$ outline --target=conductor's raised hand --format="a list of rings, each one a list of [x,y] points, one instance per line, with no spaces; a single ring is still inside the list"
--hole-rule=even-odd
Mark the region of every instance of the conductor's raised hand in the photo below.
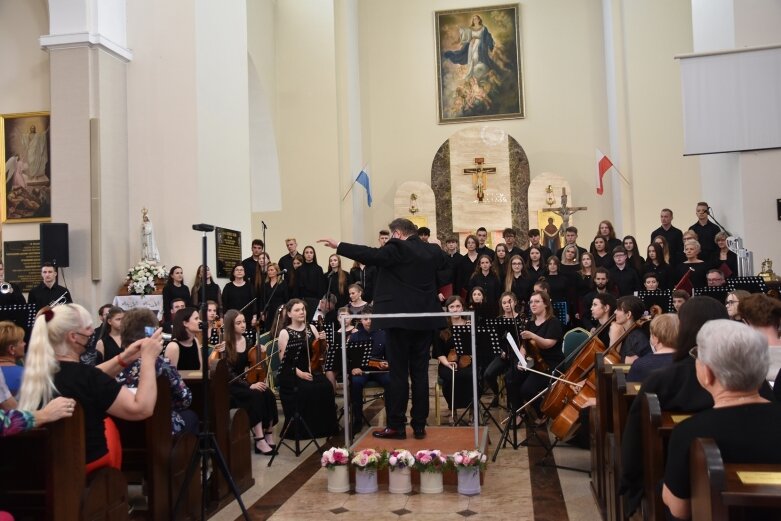
[[[336,249],[339,243],[339,242],[332,238],[325,238],[317,240],[317,243],[321,243],[333,249]]]

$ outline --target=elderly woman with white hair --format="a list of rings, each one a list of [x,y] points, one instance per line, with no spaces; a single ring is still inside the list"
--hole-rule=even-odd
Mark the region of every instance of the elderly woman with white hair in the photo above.
[[[769,362],[768,342],[765,336],[744,324],[728,320],[715,320],[704,324],[697,336],[697,344],[689,353],[696,361],[696,373],[699,384],[713,397],[714,407],[701,412],[677,425],[671,435],[664,478],[663,500],[675,518],[686,519],[691,516],[689,458],[690,447],[695,438],[713,438],[725,462],[781,464],[781,404],[769,401],[761,396],[759,390],[765,380]]]

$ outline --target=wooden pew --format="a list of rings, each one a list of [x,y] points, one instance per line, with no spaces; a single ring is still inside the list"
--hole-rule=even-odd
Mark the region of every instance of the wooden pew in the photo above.
[[[129,477],[133,475],[141,475],[145,483],[145,488],[148,501],[147,518],[151,520],[172,518],[173,506],[183,481],[183,473],[197,444],[197,438],[191,434],[184,434],[174,437],[171,432],[171,413],[172,403],[169,379],[163,375],[157,378],[157,395],[154,415],[143,421],[129,421],[115,419],[121,437],[123,450],[123,472]],[[177,519],[194,519],[200,516],[200,473],[196,479],[191,480],[184,505],[180,509]],[[181,478],[176,481],[173,476],[182,472]]]
[[[623,433],[629,409],[637,393],[640,384],[626,381],[626,373],[622,370],[614,370],[611,375],[611,400],[612,411],[610,417],[612,425],[605,438],[605,466],[606,480],[605,485],[607,520],[623,520],[623,499],[619,494],[621,471],[621,446]]]
[[[17,519],[75,519],[116,519],[123,520],[128,518],[127,484],[121,472],[115,469],[101,469],[94,472],[87,478],[85,468],[85,448],[84,415],[82,408],[77,405],[73,416],[21,434],[0,439],[0,504],[4,510],[11,512]]]
[[[245,491],[254,485],[251,461],[253,450],[248,416],[245,411],[237,409],[233,413],[229,407],[230,402],[227,363],[222,359],[210,374],[209,386],[210,398],[209,406],[210,428],[225,459],[240,493]],[[213,465],[210,493],[210,499],[214,502],[208,509],[211,513],[220,509],[234,499],[224,478],[219,470],[215,461]],[[204,396],[200,371],[182,371],[181,374],[193,393],[193,401],[191,408],[201,416]]]
[[[719,449],[712,439],[697,438],[692,443],[690,454],[691,504],[693,521],[726,521],[732,519],[781,519],[781,486],[765,484],[744,484],[738,476],[740,471],[781,473],[781,465],[731,464],[724,464]],[[763,509],[763,513],[751,512],[748,507],[759,507]],[[773,509],[773,513],[765,512],[764,509]]]

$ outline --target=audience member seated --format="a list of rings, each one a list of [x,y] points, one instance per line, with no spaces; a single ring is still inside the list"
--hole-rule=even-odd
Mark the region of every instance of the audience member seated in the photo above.
[[[76,399],[85,411],[86,459],[88,473],[106,466],[121,468],[121,449],[118,431],[108,415],[128,420],[143,420],[153,413],[157,394],[155,364],[162,347],[161,331],[157,330],[152,336],[131,344],[123,353],[104,363],[100,369],[79,363],[79,356],[84,350],[93,331],[90,313],[79,304],[64,304],[46,310],[36,318],[31,335],[24,380],[22,385],[19,405],[21,409],[32,410],[49,403],[55,394]],[[126,367],[140,355],[141,367],[138,390],[135,394],[119,384],[109,373],[116,375],[122,367]]]
[[[729,318],[738,321],[742,321],[742,318],[739,313],[739,304],[741,300],[750,295],[749,291],[743,290],[735,290],[728,293],[725,300],[725,304]]]
[[[182,432],[190,432],[197,435],[198,427],[198,418],[195,412],[189,409],[192,399],[192,393],[183,380],[176,368],[171,364],[167,358],[160,356],[155,361],[156,376],[165,375],[169,382],[171,393],[171,410],[172,432],[175,435]],[[148,331],[155,331],[158,327],[158,322],[153,312],[145,308],[134,308],[126,312],[121,325],[121,346],[123,350],[132,344],[145,338]],[[116,380],[127,387],[133,389],[138,389],[142,361],[137,359],[117,375]]]
[[[686,519],[691,516],[689,458],[690,447],[695,438],[713,438],[725,463],[781,464],[781,404],[769,401],[760,395],[759,390],[765,379],[769,364],[768,344],[765,336],[743,324],[727,320],[715,320],[704,325],[697,336],[697,345],[689,353],[695,360],[697,382],[713,397],[713,407],[683,421],[673,429],[669,443],[662,495],[663,500],[675,518]]]
[[[16,402],[5,383],[2,372],[0,372],[0,437],[9,436],[32,429],[63,418],[72,416],[75,404],[75,400],[63,397],[58,397],[49,402],[46,406],[39,410],[31,411],[16,409]]]
[[[0,371],[5,378],[5,382],[10,391],[12,396],[17,396],[20,388],[24,371],[23,363],[25,354],[24,330],[20,327],[9,321],[1,321],[0,326]]]
[[[633,382],[643,382],[652,371],[665,367],[673,363],[673,359],[677,342],[679,323],[679,318],[676,314],[669,313],[655,316],[650,325],[650,345],[652,352],[644,355],[634,361],[627,375],[627,380]]]
[[[770,361],[766,379],[773,383],[781,367],[781,338],[779,338],[779,328],[781,324],[781,301],[758,292],[741,299],[738,305],[738,312],[743,320],[750,326],[764,335],[768,342]]]

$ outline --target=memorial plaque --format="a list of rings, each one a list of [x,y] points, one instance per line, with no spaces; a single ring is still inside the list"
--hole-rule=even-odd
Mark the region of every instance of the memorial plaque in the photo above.
[[[23,241],[8,241],[3,243],[5,275],[5,281],[12,282],[18,284],[24,292],[27,292],[41,282],[40,240],[25,240]]]
[[[218,227],[215,227],[215,246],[217,265],[215,275],[220,278],[230,278],[232,269],[236,264],[242,262],[241,236],[241,232]]]

